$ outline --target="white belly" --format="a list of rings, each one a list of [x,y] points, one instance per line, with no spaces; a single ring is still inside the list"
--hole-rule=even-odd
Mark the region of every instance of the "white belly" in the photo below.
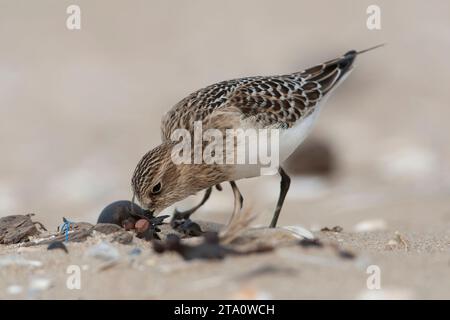
[[[245,165],[241,164],[237,164],[234,169],[234,173],[232,176],[233,181],[245,178],[249,178],[267,174],[271,175],[277,173],[278,166],[289,157],[304,140],[310,132],[317,118],[320,111],[320,106],[317,106],[316,110],[311,114],[302,120],[297,122],[294,126],[288,129],[280,129],[279,134],[279,144],[269,147],[269,149],[278,147],[278,155],[277,160],[271,160],[273,161],[270,165],[252,164],[254,165],[249,164]],[[263,166],[266,170],[261,170]]]
[[[280,141],[279,150],[280,160],[280,164],[286,160],[297,148],[306,138],[310,132],[320,112],[321,106],[317,106],[316,110],[311,114],[301,121],[297,122],[294,126],[286,130],[280,131]]]

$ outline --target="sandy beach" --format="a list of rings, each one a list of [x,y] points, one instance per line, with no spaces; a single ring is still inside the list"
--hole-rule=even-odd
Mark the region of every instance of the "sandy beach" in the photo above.
[[[112,241],[113,235],[98,233],[81,243],[67,243],[68,255],[61,250],[48,250],[46,245],[20,248],[16,245],[1,246],[0,273],[1,298],[16,299],[26,298],[63,299],[183,299],[187,297],[191,299],[339,299],[447,299],[450,293],[447,278],[450,262],[449,254],[450,238],[447,198],[431,196],[416,199],[414,203],[398,200],[396,195],[391,193],[382,201],[378,200],[372,205],[359,203],[369,195],[352,192],[351,201],[355,208],[340,212],[339,204],[344,205],[349,199],[348,191],[340,186],[332,192],[334,196],[311,201],[302,209],[291,202],[283,217],[284,226],[293,226],[300,215],[305,226],[312,230],[339,225],[344,229],[340,232],[326,231],[313,231],[314,236],[326,245],[322,247],[302,247],[298,239],[282,228],[273,230],[262,226],[262,220],[268,220],[268,216],[259,218],[261,225],[255,222],[250,231],[257,230],[256,239],[243,235],[241,243],[250,245],[256,241],[272,245],[275,249],[270,252],[227,257],[220,261],[202,260],[185,261],[179,254],[169,252],[161,255],[156,253],[149,242],[136,238],[129,244],[125,245]],[[110,260],[91,256],[86,252],[103,242],[118,250],[118,256]],[[66,284],[72,274],[68,269],[72,265],[79,266],[81,289],[69,289]],[[380,289],[369,290],[367,282],[373,271],[369,268],[380,268]],[[39,262],[39,266],[21,265],[17,262],[6,266],[1,263],[12,256]],[[340,257],[333,245],[352,254],[352,258]],[[213,225],[212,229],[208,223],[201,223],[203,230],[216,230],[224,225]],[[44,281],[43,288],[33,289],[37,281]],[[425,212],[432,214],[439,223],[433,223]],[[172,231],[168,226],[163,229],[163,236]],[[204,218],[211,215],[204,213],[198,215]],[[12,294],[17,287],[21,288],[20,292]],[[320,207],[321,212],[310,207]]]

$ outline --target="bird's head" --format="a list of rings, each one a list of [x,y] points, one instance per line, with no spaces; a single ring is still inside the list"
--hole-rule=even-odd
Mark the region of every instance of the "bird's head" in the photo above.
[[[221,170],[213,166],[204,164],[180,164],[173,161],[172,154],[174,143],[170,142],[165,142],[150,151],[144,155],[137,165],[132,178],[132,188],[135,196],[143,208],[155,213],[157,213],[177,202],[199,191],[214,185],[223,181],[222,177]]]
[[[137,165],[132,178],[132,187],[134,195],[143,207],[153,212],[158,212],[183,198],[182,188],[180,188],[179,168],[171,161],[171,144],[162,144],[151,150],[144,155]]]

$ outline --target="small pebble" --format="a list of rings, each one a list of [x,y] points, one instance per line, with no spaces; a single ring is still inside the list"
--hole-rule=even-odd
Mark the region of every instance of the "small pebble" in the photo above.
[[[138,233],[142,233],[146,231],[149,228],[150,224],[148,220],[144,219],[140,219],[136,222],[135,226],[136,230]]]

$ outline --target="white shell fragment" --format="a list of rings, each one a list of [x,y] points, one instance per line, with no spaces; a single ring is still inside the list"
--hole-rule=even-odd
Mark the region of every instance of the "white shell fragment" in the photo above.
[[[368,220],[362,221],[358,223],[354,226],[354,231],[357,232],[368,232],[384,230],[387,228],[387,224],[385,220],[381,219],[371,219],[373,220]]]
[[[295,226],[284,226],[280,228],[290,231],[296,238],[302,239],[306,238],[307,239],[313,239],[315,238],[311,231],[307,230],[307,229],[297,225],[293,225]]]

